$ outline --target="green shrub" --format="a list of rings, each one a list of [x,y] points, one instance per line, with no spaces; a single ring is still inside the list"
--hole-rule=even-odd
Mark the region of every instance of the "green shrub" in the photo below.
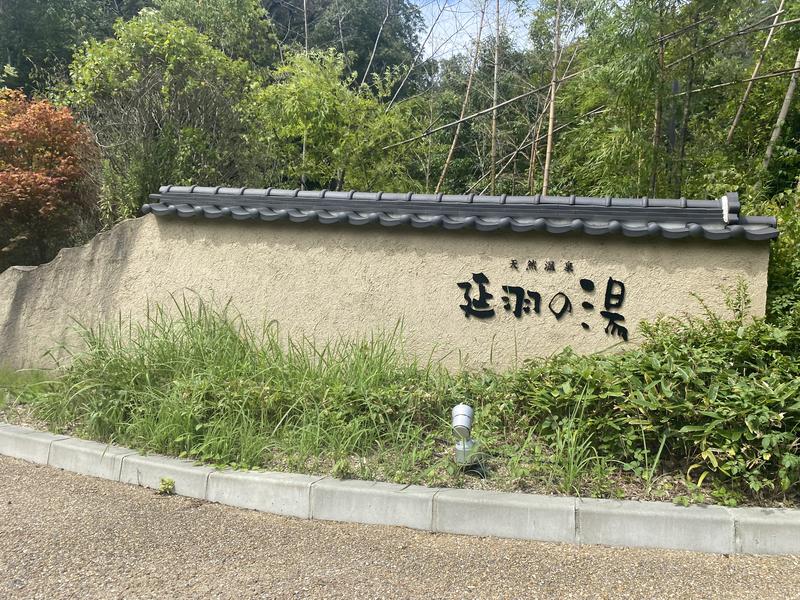
[[[727,321],[709,312],[704,318],[668,319],[644,326],[644,345],[619,354],[579,356],[567,350],[547,360],[535,360],[513,373],[473,372],[449,373],[436,365],[416,363],[403,355],[400,330],[361,341],[340,341],[319,347],[306,340],[285,342],[273,326],[254,333],[230,310],[183,302],[175,319],[157,308],[141,326],[116,325],[83,331],[86,350],[48,386],[32,386],[29,399],[37,415],[56,426],[72,424],[86,437],[238,467],[282,468],[403,481],[458,484],[458,475],[451,458],[453,439],[449,429],[449,409],[462,401],[475,407],[475,436],[486,450],[489,477],[494,470],[524,488],[534,481],[564,492],[612,493],[608,475],[638,478],[647,492],[661,475],[696,478],[691,497],[697,496],[700,482],[712,483],[718,501],[733,502],[738,496],[796,498],[800,462],[798,435],[800,420],[800,324],[797,310],[779,324],[744,317],[747,306],[742,292],[732,300],[733,318]]]
[[[770,256],[768,298],[768,318],[773,321],[789,318],[797,319],[797,315],[791,318],[790,313],[797,311],[800,306],[800,189],[776,194],[768,205],[758,208],[765,214],[774,214],[778,217],[780,234],[778,240],[773,243]]]
[[[78,50],[70,67],[71,82],[63,94],[63,100],[73,108],[90,127],[99,143],[103,165],[101,211],[108,224],[135,215],[143,202],[165,182],[210,185],[225,182],[232,184],[260,178],[260,159],[254,158],[256,152],[244,141],[250,126],[239,113],[239,104],[255,79],[250,65],[243,61],[233,59],[214,47],[208,37],[181,21],[164,21],[158,13],[146,11],[129,21],[115,23],[113,37],[102,41],[92,40]]]
[[[646,458],[655,456],[663,447],[663,457],[687,469],[695,464],[719,479],[743,484],[753,492],[776,488],[786,491],[797,483],[800,466],[800,445],[797,438],[800,430],[800,324],[796,315],[779,326],[760,320],[747,322],[740,302],[732,320],[724,320],[708,312],[704,318],[666,319],[644,327],[645,342],[641,348],[610,356],[577,356],[568,350],[545,362],[536,362],[518,374],[516,393],[523,403],[522,414],[548,438],[556,436],[579,402],[582,408],[583,425],[599,453],[625,461],[629,469],[641,468]]]

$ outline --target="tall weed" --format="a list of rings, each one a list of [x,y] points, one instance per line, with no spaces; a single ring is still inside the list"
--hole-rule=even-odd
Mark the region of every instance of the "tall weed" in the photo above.
[[[441,471],[452,469],[448,409],[463,401],[475,407],[475,435],[490,458],[488,468],[503,469],[515,480],[545,476],[564,492],[579,492],[612,469],[624,469],[650,489],[661,474],[683,472],[752,497],[780,494],[797,497],[800,468],[800,310],[774,322],[748,318],[745,292],[731,296],[732,318],[723,319],[709,311],[705,316],[662,320],[643,325],[645,343],[621,354],[580,356],[568,350],[506,374],[483,371],[449,373],[438,365],[416,362],[403,354],[401,329],[359,340],[337,340],[320,346],[307,339],[286,340],[272,324],[254,332],[230,307],[216,307],[199,302],[178,301],[172,313],[155,306],[140,324],[123,322],[81,331],[86,348],[50,384],[30,386],[28,396],[36,414],[56,427],[72,426],[87,437],[222,464],[332,472],[409,481],[441,481]]]

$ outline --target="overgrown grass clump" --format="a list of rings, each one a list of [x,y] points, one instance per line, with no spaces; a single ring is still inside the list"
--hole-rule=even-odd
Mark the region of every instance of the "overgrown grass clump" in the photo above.
[[[157,307],[141,325],[119,324],[82,331],[85,348],[55,380],[29,394],[35,414],[57,427],[72,426],[88,437],[223,464],[254,468],[288,460],[290,468],[314,468],[319,464],[354,456],[371,456],[389,451],[411,465],[431,458],[432,439],[448,435],[447,411],[459,385],[443,370],[404,360],[397,332],[362,341],[341,341],[318,347],[308,340],[281,340],[276,328],[270,326],[258,333],[249,328],[230,310],[183,302],[176,317]]]
[[[577,493],[666,497],[729,502],[764,500],[793,503],[797,499],[800,468],[800,310],[789,313],[779,324],[748,320],[741,295],[729,321],[714,317],[663,320],[644,327],[645,345],[620,354],[579,356],[567,351],[508,373],[480,372],[450,373],[436,365],[418,363],[404,356],[399,332],[360,341],[342,341],[319,347],[306,340],[285,342],[273,327],[254,333],[231,311],[184,303],[174,318],[161,309],[153,311],[142,325],[108,326],[82,332],[87,349],[51,382],[29,385],[23,399],[54,428],[66,428],[91,438],[220,464],[286,469],[401,481],[453,485],[468,483],[452,462],[449,409],[463,401],[476,408],[475,434],[486,450],[485,474],[500,487]]]

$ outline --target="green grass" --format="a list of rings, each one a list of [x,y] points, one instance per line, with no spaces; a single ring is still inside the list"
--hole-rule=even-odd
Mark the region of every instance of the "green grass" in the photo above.
[[[16,370],[9,368],[0,366],[0,412],[10,403],[16,400],[17,396],[34,385],[48,380],[49,375],[43,371],[35,370]]]
[[[0,366],[0,390],[19,390],[30,384],[40,382],[48,379],[48,374],[43,371],[30,369],[18,370]]]
[[[272,326],[254,332],[231,309],[184,301],[170,314],[156,307],[141,324],[119,323],[81,332],[87,348],[49,382],[28,382],[21,399],[53,429],[67,430],[89,438],[224,465],[298,471],[404,482],[611,496],[701,498],[707,501],[794,503],[798,495],[800,411],[799,318],[797,314],[779,325],[745,320],[741,296],[729,321],[708,314],[704,319],[658,322],[644,327],[647,342],[640,348],[612,355],[578,356],[568,351],[509,373],[482,371],[452,373],[434,364],[415,361],[403,353],[401,329],[361,340],[343,340],[320,346],[308,340],[287,340]],[[449,411],[461,401],[475,407],[475,436],[486,454],[481,480],[464,473],[453,463]]]
[[[405,470],[432,456],[432,444],[424,440],[448,436],[446,422],[449,379],[445,371],[403,359],[399,344],[399,331],[360,342],[343,341],[319,347],[306,340],[281,343],[275,327],[254,333],[229,311],[183,303],[177,320],[156,307],[143,326],[111,326],[83,332],[88,350],[46,391],[32,394],[38,415],[57,427],[77,420],[80,432],[93,438],[220,463],[251,467],[268,465],[273,458],[289,461],[291,467],[302,468],[357,455],[392,455],[398,469]]]

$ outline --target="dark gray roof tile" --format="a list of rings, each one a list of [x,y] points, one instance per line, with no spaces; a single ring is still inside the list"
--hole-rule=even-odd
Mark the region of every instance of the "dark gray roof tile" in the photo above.
[[[176,215],[186,218],[198,216],[209,218],[231,217],[236,220],[260,219],[265,221],[288,220],[295,222],[318,221],[325,224],[348,222],[354,225],[377,223],[386,226],[410,225],[417,228],[440,227],[447,229],[475,228],[481,232],[509,228],[516,232],[543,231],[555,234],[582,232],[589,235],[623,234],[630,237],[661,236],[670,239],[701,237],[711,240],[738,238],[750,240],[768,240],[778,236],[775,217],[747,217],[739,215],[740,206],[737,195],[732,193],[719,200],[658,199],[567,196],[528,196],[506,195],[496,196],[395,193],[318,190],[314,191],[273,188],[262,189],[188,186],[161,186],[142,209],[159,217]]]

